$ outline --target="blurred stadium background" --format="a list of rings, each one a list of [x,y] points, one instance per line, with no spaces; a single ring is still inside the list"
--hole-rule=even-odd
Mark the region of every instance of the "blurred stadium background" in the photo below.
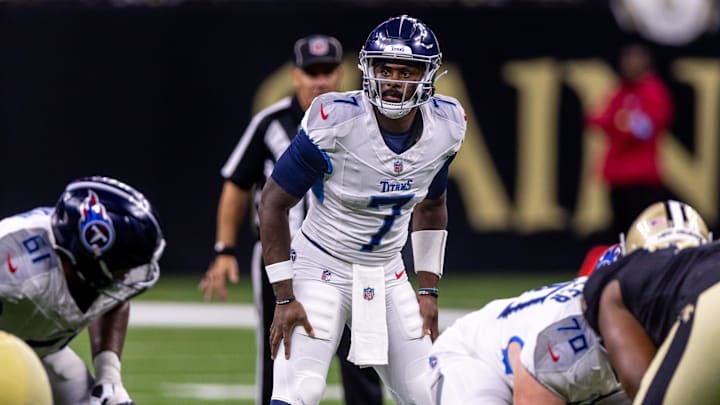
[[[672,193],[695,206],[717,231],[719,170],[720,45],[717,0],[360,0],[346,1],[156,0],[0,1],[0,217],[41,205],[53,205],[64,185],[73,178],[93,174],[109,175],[127,181],[146,193],[159,210],[168,241],[160,284],[137,302],[191,302],[222,317],[224,305],[249,305],[250,297],[248,276],[232,292],[232,304],[204,304],[195,286],[212,258],[216,206],[222,181],[218,172],[254,112],[291,91],[288,75],[293,40],[318,31],[338,37],[345,47],[345,89],[359,88],[356,54],[369,31],[385,18],[406,12],[430,24],[439,38],[449,74],[438,82],[438,91],[460,99],[467,110],[469,126],[466,142],[452,169],[449,188],[450,232],[441,306],[466,312],[490,300],[571,276],[591,245],[613,242],[617,235],[607,235],[610,213],[607,191],[594,173],[604,144],[583,126],[583,112],[599,102],[616,79],[615,62],[619,48],[631,39],[646,42],[655,56],[658,73],[668,85],[676,104],[676,117],[662,146],[664,173]],[[139,404],[245,404],[252,395],[254,346],[252,326],[152,326],[132,324],[124,364],[128,388]],[[238,254],[246,271],[253,231],[247,224]],[[84,334],[73,345],[82,353],[87,344]],[[330,372],[330,384],[337,383],[336,372]],[[153,311],[152,305],[137,305],[145,311]],[[175,312],[196,308],[177,306]]]

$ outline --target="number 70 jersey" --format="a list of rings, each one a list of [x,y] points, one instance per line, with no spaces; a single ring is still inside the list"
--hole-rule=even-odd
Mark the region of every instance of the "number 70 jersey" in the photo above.
[[[466,127],[465,113],[459,102],[451,97],[436,96],[418,108],[423,124],[422,134],[413,146],[399,154],[392,151],[384,142],[372,106],[361,91],[343,93],[327,93],[316,98],[303,118],[302,128],[314,144],[322,151],[329,166],[326,175],[312,187],[313,195],[308,214],[301,229],[313,241],[337,258],[348,262],[380,265],[399,254],[407,239],[408,227],[413,207],[427,196],[428,190],[435,176],[458,151],[464,138]]]
[[[535,378],[549,389],[569,402],[582,403],[604,397],[620,390],[620,385],[615,376],[606,354],[600,343],[600,339],[588,325],[582,314],[581,304],[583,287],[587,278],[581,277],[570,281],[551,285],[528,291],[513,299],[497,301],[487,307],[495,307],[490,312],[495,318],[497,338],[500,344],[503,363],[508,367],[507,346],[512,342],[516,342],[522,347],[521,362]],[[511,381],[512,370],[506,369],[506,377]]]

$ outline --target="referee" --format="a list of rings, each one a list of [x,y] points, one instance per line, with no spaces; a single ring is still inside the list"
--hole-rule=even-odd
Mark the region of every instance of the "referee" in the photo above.
[[[237,284],[239,274],[235,251],[237,232],[248,206],[253,187],[255,204],[259,203],[261,191],[277,160],[289,145],[298,130],[304,113],[316,96],[331,91],[338,91],[342,76],[342,46],[336,38],[323,35],[313,35],[296,41],[294,48],[294,67],[292,71],[292,81],[295,91],[294,95],[284,98],[256,114],[253,118],[221,171],[225,181],[218,205],[215,250],[215,258],[199,285],[205,299],[210,301],[215,294],[222,300],[227,298],[226,279]],[[257,330],[258,355],[256,362],[257,404],[269,405],[272,393],[273,369],[269,345],[269,333],[274,313],[275,299],[262,262],[261,247],[258,237],[254,247],[251,268],[255,304],[262,327]],[[338,348],[346,403],[352,405],[382,405],[382,399],[378,376],[372,368],[361,369],[346,360],[350,341],[347,326]],[[299,229],[308,205],[304,202],[293,207],[288,215],[292,234]],[[255,225],[258,226],[258,219],[255,215]]]

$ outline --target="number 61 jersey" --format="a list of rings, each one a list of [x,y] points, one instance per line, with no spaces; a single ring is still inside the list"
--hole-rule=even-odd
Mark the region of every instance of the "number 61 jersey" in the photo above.
[[[123,301],[139,293],[155,283],[157,277],[139,288],[139,284],[118,286],[104,290],[86,311],[82,312],[78,307],[69,291],[59,255],[54,249],[55,243],[50,223],[52,208],[44,207],[0,220],[0,256],[2,260],[0,270],[0,330],[8,331],[28,343],[41,357],[59,350],[65,346],[92,320],[109,311]]]
[[[443,96],[435,96],[428,102],[418,107],[423,126],[421,134],[416,143],[401,153],[396,153],[385,144],[372,106],[361,91],[341,93],[327,93],[316,98],[302,120],[302,129],[325,156],[328,167],[322,179],[313,185],[310,209],[301,229],[311,239],[337,258],[348,262],[380,265],[399,254],[407,239],[408,227],[413,207],[427,196],[431,184],[435,177],[458,151],[464,138],[466,127],[466,116],[458,100]]]

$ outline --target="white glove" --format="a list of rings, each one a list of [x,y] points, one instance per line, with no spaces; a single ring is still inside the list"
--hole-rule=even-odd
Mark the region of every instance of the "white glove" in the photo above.
[[[90,405],[135,405],[134,401],[131,400],[126,390],[122,385],[106,383],[107,384],[97,384],[92,388],[90,400]]]
[[[121,381],[120,367],[120,361],[116,353],[109,351],[103,351],[94,357],[93,362],[96,374],[95,385],[91,388],[90,405],[134,405]]]

